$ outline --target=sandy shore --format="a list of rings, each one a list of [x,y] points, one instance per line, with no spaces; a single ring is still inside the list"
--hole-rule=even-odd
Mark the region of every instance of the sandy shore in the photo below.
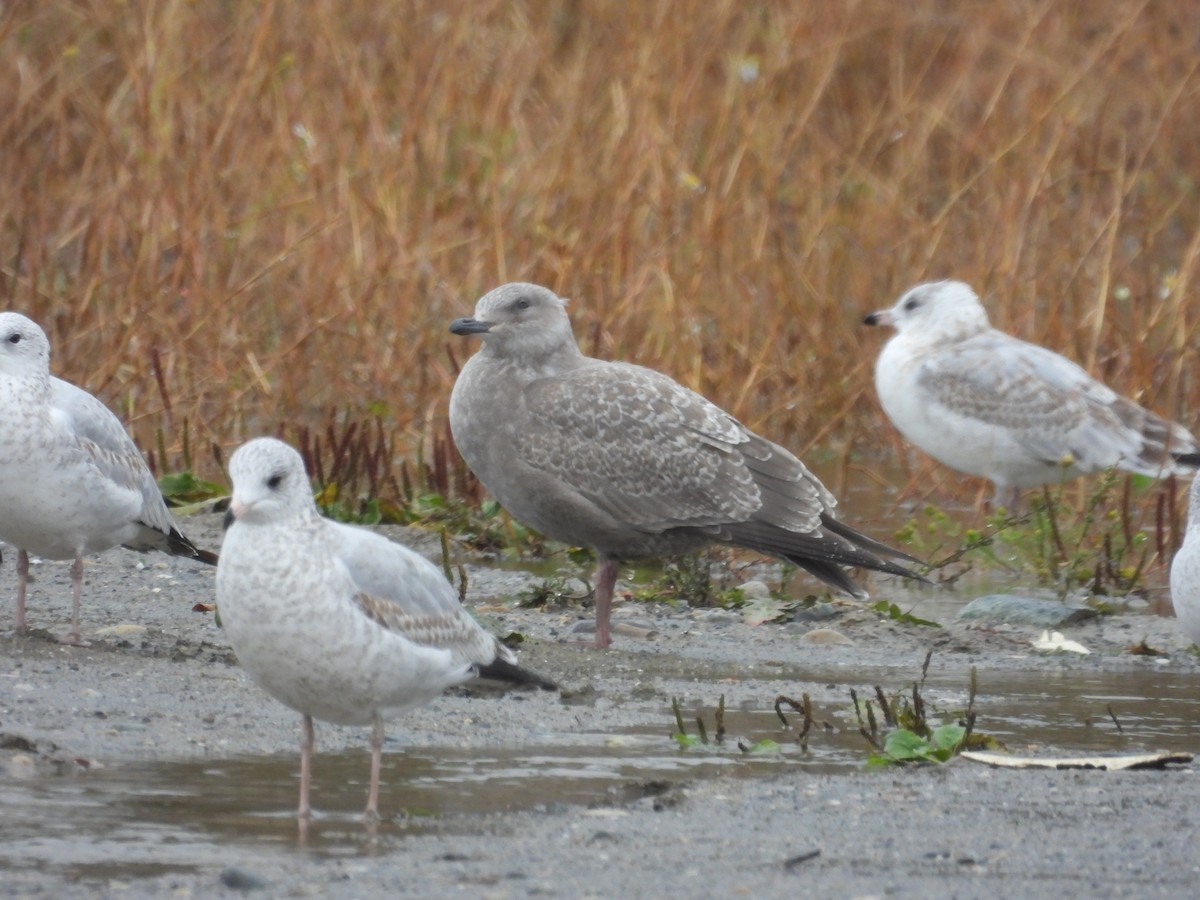
[[[585,611],[516,610],[510,600],[530,576],[472,565],[470,600],[498,631],[523,633],[522,662],[560,681],[564,692],[495,697],[468,692],[443,698],[391,725],[388,757],[402,774],[406,758],[452,756],[470,772],[475,760],[507,753],[519,762],[565,746],[644,741],[666,761],[681,756],[669,740],[671,697],[710,717],[720,695],[758,737],[770,736],[763,715],[778,694],[807,692],[839,739],[813,734],[814,754],[793,750],[748,778],[731,747],[728,768],[695,776],[632,778],[581,801],[540,795],[536,776],[515,799],[496,800],[483,782],[475,806],[458,799],[424,817],[403,814],[405,776],[391,778],[383,804],[395,814],[370,835],[353,816],[361,784],[328,784],[330,769],[365,779],[366,730],[318,726],[316,806],[332,810],[303,845],[290,818],[299,716],[259,692],[239,670],[211,614],[192,610],[212,598],[212,570],[178,560],[114,550],[87,566],[82,649],[53,642],[69,618],[69,577],[64,563],[39,564],[28,607],[35,636],[0,640],[0,784],[5,804],[36,824],[0,826],[0,896],[217,896],[259,889],[267,896],[444,896],[454,891],[488,896],[962,896],[1190,896],[1199,865],[1194,850],[1200,795],[1192,769],[1124,773],[1000,771],[959,760],[947,766],[866,771],[840,750],[820,765],[822,747],[861,741],[847,715],[850,687],[900,689],[914,680],[931,649],[929,698],[949,708],[964,701],[969,669],[980,672],[979,729],[1012,683],[1049,697],[1087,679],[1116,688],[1111,704],[1084,691],[1077,720],[1013,749],[1050,754],[1087,747],[1130,752],[1155,745],[1148,694],[1166,677],[1178,703],[1200,702],[1200,668],[1173,620],[1147,614],[1107,616],[1063,630],[1093,651],[1087,656],[1036,653],[1028,644],[1039,628],[963,626],[948,613],[968,596],[930,595],[940,630],[890,622],[854,603],[838,604],[824,622],[750,627],[727,612],[623,604],[614,619],[634,624],[606,654],[564,640]],[[185,803],[170,815],[207,828],[206,849],[141,866],[121,859],[126,844],[114,838],[112,865],[88,864],[84,837],[49,845],[43,834],[74,814],[51,803],[61,791],[158,775],[193,761],[271,761],[269,811],[255,828],[207,822],[221,811]],[[203,546],[220,544],[216,516],[189,520],[187,531]],[[8,552],[0,576],[4,626],[10,627],[14,577]],[[1102,719],[1107,704],[1134,726],[1120,735]],[[1133,656],[1128,648],[1142,640],[1165,656]],[[1175,743],[1189,743],[1187,721],[1175,726]],[[876,597],[888,597],[888,583],[877,582]],[[827,628],[824,641],[805,633]]]

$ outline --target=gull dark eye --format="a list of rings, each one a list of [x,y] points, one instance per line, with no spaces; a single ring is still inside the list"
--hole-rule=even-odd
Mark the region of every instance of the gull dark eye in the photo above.
[[[266,483],[269,488],[273,490],[278,488],[282,483],[285,477],[280,473],[276,473],[269,477]]]
[[[530,299],[522,297],[517,300],[516,305],[517,310],[523,310],[528,309],[531,305]]]
[[[920,305],[918,300],[914,299],[910,299],[904,304],[903,309],[906,311],[911,311],[915,309]]]
[[[9,343],[13,344],[17,344],[22,340],[22,336],[19,332],[15,332],[10,334],[7,339]]]

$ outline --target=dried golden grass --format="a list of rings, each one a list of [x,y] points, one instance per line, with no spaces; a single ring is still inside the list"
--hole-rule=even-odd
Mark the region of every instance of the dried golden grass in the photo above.
[[[585,350],[661,368],[726,406],[752,426],[797,449],[900,446],[874,400],[870,371],[882,336],[860,328],[860,317],[922,279],[957,276],[982,290],[997,325],[1062,351],[1158,411],[1194,426],[1200,402],[1193,281],[1200,248],[1200,126],[1193,4],[1118,0],[809,3],[413,0],[396,4],[349,0],[118,3],[42,1],[7,4],[0,27],[1,305],[25,311],[48,327],[56,370],[114,405],[147,448],[161,427],[176,448],[185,418],[195,441],[228,447],[285,423],[320,425],[332,408],[385,417],[403,446],[440,431],[456,362],[472,349],[445,330],[484,291],[506,280],[536,280],[576,299],[572,313]]]

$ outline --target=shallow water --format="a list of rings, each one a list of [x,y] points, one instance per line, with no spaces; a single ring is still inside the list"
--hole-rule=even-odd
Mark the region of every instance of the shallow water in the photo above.
[[[834,699],[818,703],[806,750],[795,744],[795,731],[784,728],[765,697],[761,708],[727,710],[724,743],[681,750],[672,738],[674,715],[658,701],[646,701],[661,727],[546,735],[532,746],[473,749],[388,748],[380,807],[388,818],[371,832],[358,819],[365,799],[368,759],[364,729],[362,751],[317,755],[313,797],[320,812],[303,842],[303,851],[333,858],[381,854],[409,834],[430,831],[453,833],[488,826],[480,815],[572,805],[602,805],[659,795],[680,781],[717,777],[753,778],[775,773],[845,773],[862,769],[869,751],[850,707],[845,671],[791,673],[789,681],[837,684]],[[118,880],[223,865],[230,847],[251,847],[263,855],[295,852],[299,841],[293,811],[296,798],[296,755],[123,764],[70,777],[43,777],[0,785],[0,869],[52,872],[85,882]],[[1066,755],[1195,749],[1200,717],[1200,675],[1152,671],[1094,674],[1061,671],[980,675],[977,730],[996,736],[1016,752]],[[932,676],[923,689],[933,722],[948,720],[967,703],[967,685],[959,679]],[[871,696],[874,683],[898,689],[894,672],[856,672],[858,695]],[[697,712],[713,733],[715,708],[686,709],[686,727],[694,735]],[[772,752],[742,752],[738,739],[747,745],[769,738],[780,746]]]

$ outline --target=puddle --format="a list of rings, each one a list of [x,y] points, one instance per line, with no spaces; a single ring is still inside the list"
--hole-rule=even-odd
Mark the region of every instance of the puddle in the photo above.
[[[782,728],[766,697],[761,709],[727,709],[725,744],[681,751],[670,738],[672,712],[655,702],[642,707],[659,726],[553,735],[528,747],[494,749],[388,748],[380,807],[390,818],[371,836],[358,819],[365,799],[368,762],[365,730],[361,749],[341,754],[317,754],[313,799],[322,813],[311,829],[303,852],[332,857],[384,854],[408,835],[427,831],[464,832],[480,827],[480,814],[624,802],[668,791],[673,783],[717,776],[752,778],[785,771],[808,774],[861,772],[867,749],[850,709],[845,673],[795,673],[795,685],[820,685],[815,716],[835,729],[814,728],[806,753],[794,743],[794,733]],[[127,879],[227,865],[230,846],[251,847],[264,856],[297,852],[295,755],[125,764],[70,777],[50,777],[0,784],[0,868],[20,872],[52,871],[80,881]],[[1194,751],[1200,744],[1200,676],[1150,671],[1095,674],[1065,671],[980,676],[977,728],[1004,740],[1013,751],[1070,754],[1167,750]],[[929,679],[922,694],[933,711],[961,709],[967,700],[964,680],[942,677]],[[857,672],[858,695],[870,696],[873,683],[899,689],[895,671]],[[752,742],[770,738],[782,746],[774,753],[744,753],[736,747],[737,737]],[[714,707],[685,709],[689,733],[698,710],[712,732]],[[1120,733],[1107,712],[1110,707],[1124,731]],[[721,691],[712,684],[713,703]]]

